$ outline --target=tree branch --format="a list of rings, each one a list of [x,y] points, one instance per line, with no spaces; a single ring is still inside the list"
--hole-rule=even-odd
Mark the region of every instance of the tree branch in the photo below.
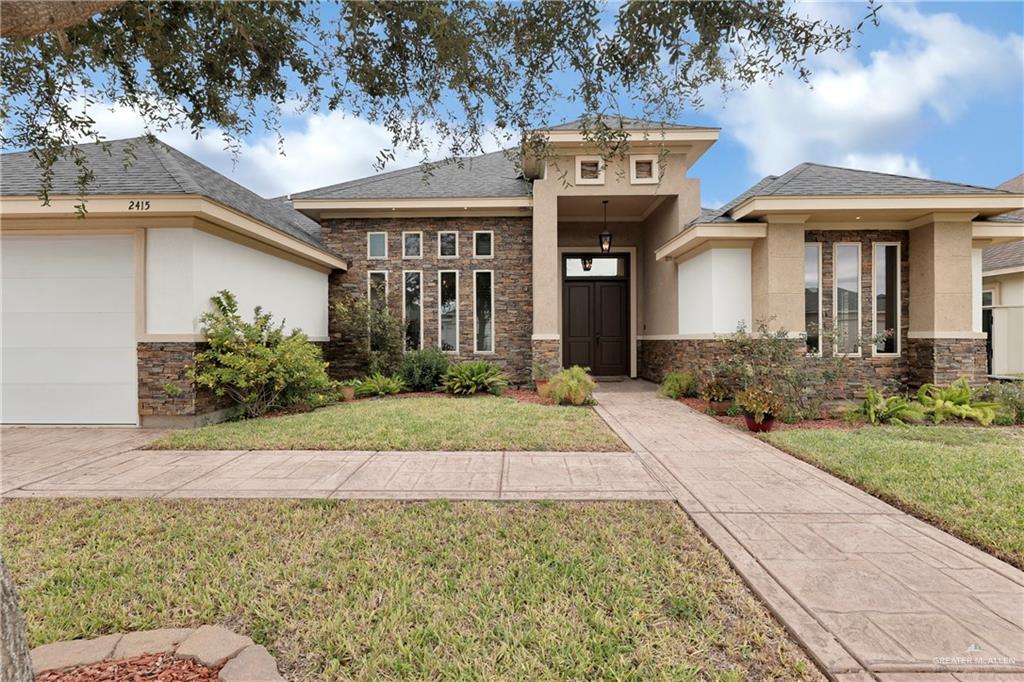
[[[55,30],[60,31],[83,22],[95,14],[120,4],[124,0],[72,0],[68,1],[40,0],[6,0],[0,7],[0,37],[9,38],[24,38]]]

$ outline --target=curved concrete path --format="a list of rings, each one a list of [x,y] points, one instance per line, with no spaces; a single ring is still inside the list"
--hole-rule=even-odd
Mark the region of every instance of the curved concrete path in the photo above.
[[[606,384],[599,394],[599,412],[671,490],[680,504],[833,679],[893,682],[1024,681],[1024,573],[747,434],[731,429],[676,402],[658,398],[651,383]]]

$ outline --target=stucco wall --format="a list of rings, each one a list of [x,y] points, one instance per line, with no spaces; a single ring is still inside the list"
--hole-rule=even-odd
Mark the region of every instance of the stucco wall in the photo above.
[[[208,310],[210,296],[226,288],[237,296],[242,312],[248,317],[257,304],[272,313],[277,320],[285,319],[287,328],[299,328],[315,341],[327,338],[328,278],[326,273],[195,229],[183,228],[161,228],[147,230],[146,251],[146,272],[147,332],[151,334],[200,334],[199,317]]]
[[[722,248],[708,250],[679,264],[677,281],[678,295],[678,334],[684,336],[718,334],[728,334],[735,331],[738,323],[743,322],[749,330],[751,323],[751,250],[747,248]]]

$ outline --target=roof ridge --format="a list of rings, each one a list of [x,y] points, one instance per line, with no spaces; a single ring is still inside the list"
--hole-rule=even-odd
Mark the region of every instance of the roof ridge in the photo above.
[[[154,138],[155,144],[143,135],[142,140],[150,146],[157,160],[184,192],[189,193],[204,194],[202,186],[168,151],[171,147],[158,138]],[[183,182],[183,178],[189,182]]]
[[[869,174],[880,176],[914,180],[926,182],[964,187],[976,189],[983,189],[989,191],[997,191],[1011,194],[1014,193],[994,187],[990,187],[955,181],[942,180],[933,178],[923,178],[915,176],[871,170],[846,167],[816,162],[804,162],[796,166],[815,166],[823,168]]]
[[[795,179],[804,173],[812,164],[809,162],[802,162],[785,173],[776,177],[776,180],[772,184],[773,191],[780,189],[791,183]],[[777,181],[787,178],[780,184],[776,185]],[[791,177],[786,178],[787,174]]]

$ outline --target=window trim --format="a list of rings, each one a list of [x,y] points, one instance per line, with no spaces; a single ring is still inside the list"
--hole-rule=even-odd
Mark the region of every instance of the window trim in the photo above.
[[[423,231],[404,231],[401,233],[402,237],[402,257],[404,260],[415,259],[423,259]],[[406,236],[415,234],[419,236],[419,254],[415,255],[410,255],[406,253]]]
[[[367,260],[384,260],[388,259],[388,254],[389,250],[388,245],[387,232],[377,231],[367,232]],[[371,237],[374,235],[383,235],[384,241],[384,256],[373,256],[371,250]]]
[[[407,311],[408,305],[407,298],[406,277],[410,274],[418,274],[420,283],[419,308],[419,346],[417,350],[424,350],[424,279],[422,270],[402,270],[402,310],[403,332],[403,347],[405,353],[410,351],[405,342],[405,334],[407,323]]]
[[[437,340],[437,348],[443,352],[457,355],[460,351],[460,291],[459,282],[460,278],[458,269],[437,270],[437,329],[438,333]],[[455,349],[446,351],[442,347],[442,330],[443,320],[441,308],[442,304],[442,275],[446,273],[453,273],[455,277]]]
[[[495,250],[494,234],[494,230],[473,231],[473,250],[472,254],[474,259],[493,259]],[[490,234],[490,255],[477,255],[477,237],[482,234]]]
[[[575,173],[575,185],[605,185],[605,178],[606,164],[600,155],[580,155],[575,157],[574,161]],[[581,166],[583,162],[592,162],[595,161],[598,163],[598,178],[594,179],[583,179],[581,171]]]
[[[495,303],[495,277],[494,270],[473,270],[473,346],[475,354],[490,355],[496,354],[497,341],[496,336]],[[491,332],[492,350],[480,350],[478,346],[478,336],[477,331],[478,327],[477,306],[477,274],[488,274],[490,277],[490,299],[491,321]]]
[[[871,292],[872,336],[876,338],[878,334],[877,325],[878,312],[875,308],[877,304],[876,288],[877,276],[877,259],[878,247],[896,246],[896,272],[897,276],[896,297],[896,323],[895,328],[896,348],[895,352],[877,352],[877,344],[872,343],[872,357],[900,357],[902,350],[902,275],[902,248],[900,242],[872,242],[872,275]]]
[[[997,298],[996,294],[997,290],[996,288],[982,288],[982,309],[990,308],[990,309],[998,305]],[[987,305],[984,302],[984,294],[991,294],[991,303]]]
[[[384,287],[385,305],[388,305],[389,293],[390,293],[389,288],[390,284],[388,271],[384,270],[367,270],[367,303],[372,304],[371,298],[372,284],[372,275],[377,274],[384,274]]]
[[[862,275],[863,255],[861,242],[833,242],[832,277],[833,281],[832,314],[833,327],[838,331],[838,319],[839,315],[838,304],[838,252],[840,246],[855,246],[857,250],[857,323],[856,327],[858,338],[862,331],[863,319],[862,321],[863,309],[862,301],[863,289]],[[833,355],[852,358],[858,358],[863,356],[863,348],[859,343],[854,352],[845,353],[839,352],[837,339],[833,341]]]
[[[437,232],[437,257],[440,259],[455,259],[459,258],[459,231],[455,230],[442,230]],[[442,239],[440,238],[446,234],[455,234],[455,255],[442,255],[441,250]]]
[[[660,181],[660,160],[658,155],[646,154],[632,155],[629,157],[630,175],[630,180],[631,184],[658,184]],[[636,174],[636,161],[650,161],[652,164],[652,178],[638,178]]]
[[[818,292],[817,296],[818,330],[818,335],[817,350],[813,352],[806,352],[807,355],[813,357],[822,357],[823,353],[823,336],[824,322],[823,295],[824,291],[823,284],[824,277],[823,268],[823,248],[824,244],[821,242],[805,242],[805,250],[808,245],[812,245],[816,248],[817,254],[817,273],[818,279],[817,286]],[[807,331],[805,322],[805,345]]]

